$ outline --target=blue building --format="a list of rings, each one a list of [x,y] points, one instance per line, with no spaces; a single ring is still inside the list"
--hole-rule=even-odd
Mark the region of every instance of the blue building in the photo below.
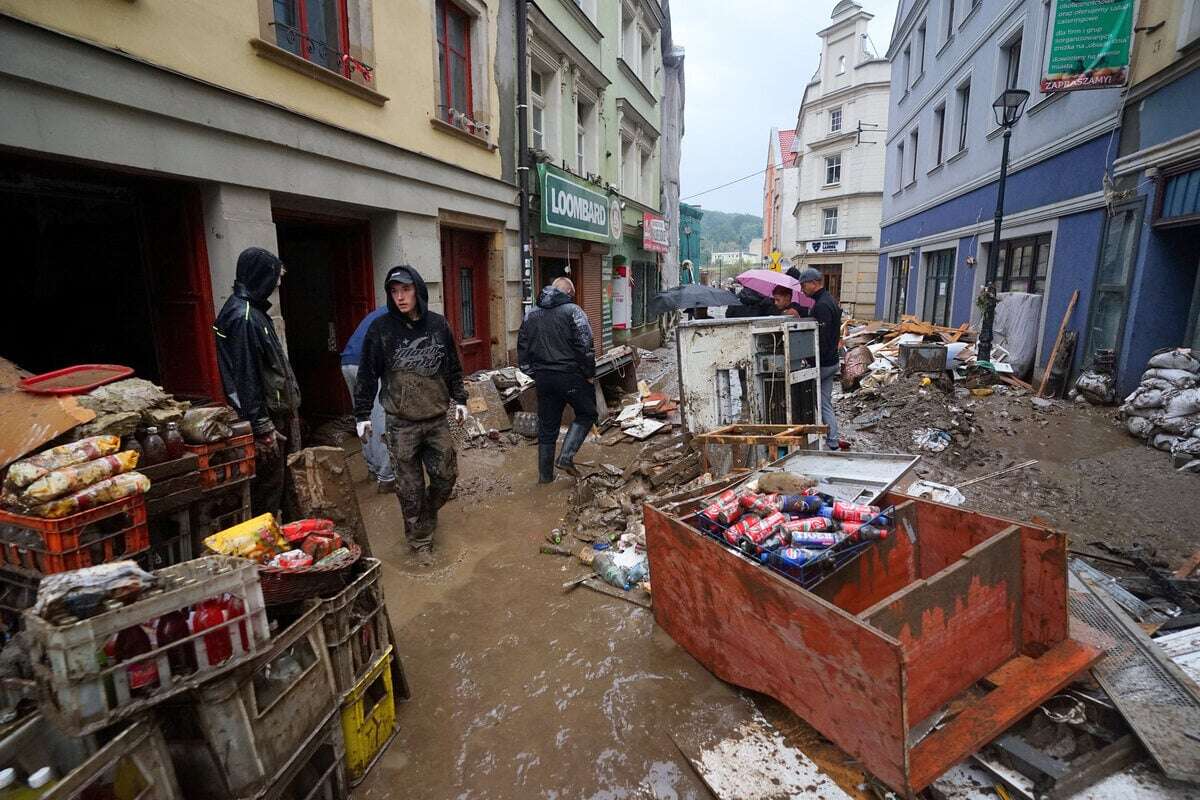
[[[1120,90],[1094,90],[1042,95],[1038,88],[1050,24],[1051,2],[1040,0],[1002,3],[977,0],[902,0],[888,53],[892,71],[877,301],[878,317],[893,320],[907,313],[941,325],[979,324],[979,311],[974,301],[983,285],[991,239],[1003,139],[991,105],[1007,87],[1030,90],[1031,98],[1012,134],[1004,222],[998,254],[997,291],[1032,292],[1042,296],[1035,370],[1046,363],[1073,291],[1081,292],[1071,327],[1080,331],[1091,313],[1101,241],[1106,221],[1106,176],[1119,152]],[[1082,363],[1089,348],[1082,335],[1075,365]]]

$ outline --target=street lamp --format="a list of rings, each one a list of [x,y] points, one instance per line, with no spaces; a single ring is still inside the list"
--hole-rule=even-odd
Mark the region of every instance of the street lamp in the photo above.
[[[989,250],[984,287],[981,299],[983,313],[977,351],[977,361],[990,362],[995,309],[997,302],[995,287],[1009,156],[1009,148],[1012,128],[1020,118],[1030,94],[1027,90],[1009,88],[992,105],[997,122],[1003,129],[1003,144],[992,240]]]

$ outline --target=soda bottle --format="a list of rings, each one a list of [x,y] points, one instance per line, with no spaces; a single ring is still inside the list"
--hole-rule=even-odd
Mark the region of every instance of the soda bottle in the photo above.
[[[759,558],[761,562],[766,563],[770,552],[789,543],[789,534],[780,526],[774,529],[767,537],[756,544],[748,537],[743,536],[739,542],[739,546],[746,555]]]
[[[755,515],[747,515],[742,517],[734,524],[723,530],[722,534],[728,544],[736,546],[741,536],[747,531],[760,522],[761,518]]]
[[[740,504],[746,511],[752,513],[762,516],[766,516],[772,513],[780,510],[780,495],[776,494],[765,494],[755,495],[751,494],[740,498]]]
[[[795,514],[816,514],[820,509],[822,505],[821,499],[814,495],[785,495],[781,496],[780,509],[785,512]]]
[[[776,563],[780,570],[794,577],[798,577],[802,572],[802,567],[822,555],[822,551],[812,550],[791,546],[781,548],[775,551]]]
[[[190,634],[187,615],[181,609],[162,615],[158,620],[156,627],[156,640],[159,647],[163,647],[174,642],[184,639]],[[178,677],[196,672],[197,666],[194,644],[189,642],[172,648],[168,651],[168,659],[173,677]]]
[[[875,506],[854,504],[839,500],[835,500],[832,505],[822,508],[821,513],[839,521],[867,522],[880,513],[880,509]]]
[[[131,664],[125,669],[130,695],[134,697],[148,697],[160,686],[157,665],[154,659],[145,659]],[[121,631],[117,636],[113,653],[118,663],[131,661],[153,649],[149,637],[139,624]]]
[[[228,628],[224,628],[205,635],[203,638],[207,659],[209,666],[216,666],[228,660],[232,655],[232,639]],[[224,610],[218,598],[209,598],[201,603],[199,607],[194,611],[193,620],[193,631],[197,632],[222,625],[225,621]]]
[[[143,467],[161,463],[167,459],[167,450],[165,442],[160,435],[156,426],[148,426],[142,444],[144,453],[141,464]]]
[[[832,530],[833,524],[831,520],[823,516],[816,516],[790,520],[784,524],[788,531],[794,534],[799,533],[804,533],[828,531]]]
[[[784,525],[786,518],[781,512],[775,511],[769,515],[758,519],[755,524],[747,526],[739,534],[736,544],[743,552],[752,555],[757,554],[759,544],[766,540],[778,528]]]
[[[847,521],[843,521],[840,525],[840,529],[842,533],[849,537],[854,536],[865,523]]]
[[[245,616],[245,606],[242,599],[232,594],[226,593],[223,598],[224,609],[227,621]],[[250,651],[246,623],[244,618],[238,624],[242,649],[245,654]]]
[[[628,590],[631,586],[629,581],[628,570],[614,563],[614,553],[610,550],[600,552],[596,555],[592,565],[594,570],[606,583],[623,590]]]
[[[830,548],[838,544],[847,538],[845,534],[834,532],[810,532],[806,533],[792,533],[790,544],[796,547],[819,550]]]
[[[172,460],[180,458],[186,453],[185,443],[179,430],[178,422],[167,422],[167,431],[165,436],[166,454],[166,460]]]

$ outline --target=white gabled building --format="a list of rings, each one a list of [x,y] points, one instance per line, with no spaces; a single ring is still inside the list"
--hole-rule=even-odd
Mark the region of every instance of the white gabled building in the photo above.
[[[795,221],[794,264],[818,268],[825,276],[826,286],[848,313],[863,320],[875,317],[876,283],[883,183],[890,75],[890,63],[875,54],[866,35],[872,16],[853,0],[840,0],[832,11],[833,24],[817,33],[823,41],[819,68],[806,88],[796,124],[794,146],[798,176],[798,198],[793,208],[788,209]]]

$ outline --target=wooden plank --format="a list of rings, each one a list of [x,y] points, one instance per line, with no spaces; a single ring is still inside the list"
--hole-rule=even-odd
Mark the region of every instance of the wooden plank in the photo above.
[[[192,453],[187,453],[179,458],[148,466],[138,466],[137,470],[146,476],[154,485],[168,479],[198,470],[198,457]]]
[[[910,785],[913,791],[919,791],[934,781],[952,765],[979,749],[1062,688],[1101,657],[1099,650],[1068,638],[1040,657],[1023,663],[1027,668],[1010,670],[1006,683],[990,692],[981,700],[969,706],[942,728],[933,732],[913,749],[910,756]]]
[[[1055,343],[1051,352],[1037,392],[1038,397],[1044,397],[1052,370],[1063,341],[1067,326],[1079,299],[1079,291],[1075,290],[1072,295],[1067,309],[1061,321]]]
[[[511,429],[511,419],[506,411],[499,393],[494,384],[490,379],[478,381],[469,381],[465,383],[468,395],[467,407],[470,414],[480,419],[486,429],[494,429],[498,431],[506,431]]]
[[[899,644],[788,581],[648,505],[645,514],[648,556],[654,580],[654,612],[657,623],[682,646],[722,680],[775,697],[893,787],[905,786],[901,672],[902,654]]]
[[[1037,657],[1069,636],[1067,560],[1067,538],[1065,534],[1037,526],[1021,525],[1022,544],[1021,551],[1023,591],[1022,631],[1022,652]]]
[[[1180,580],[1190,578],[1200,567],[1200,550],[1196,550],[1175,573],[1175,578]]]
[[[926,578],[939,572],[962,557],[967,551],[981,544],[1006,528],[1016,524],[1007,520],[932,501],[924,501],[916,505],[916,518],[914,524],[921,541],[920,559],[917,566],[917,577]]]

